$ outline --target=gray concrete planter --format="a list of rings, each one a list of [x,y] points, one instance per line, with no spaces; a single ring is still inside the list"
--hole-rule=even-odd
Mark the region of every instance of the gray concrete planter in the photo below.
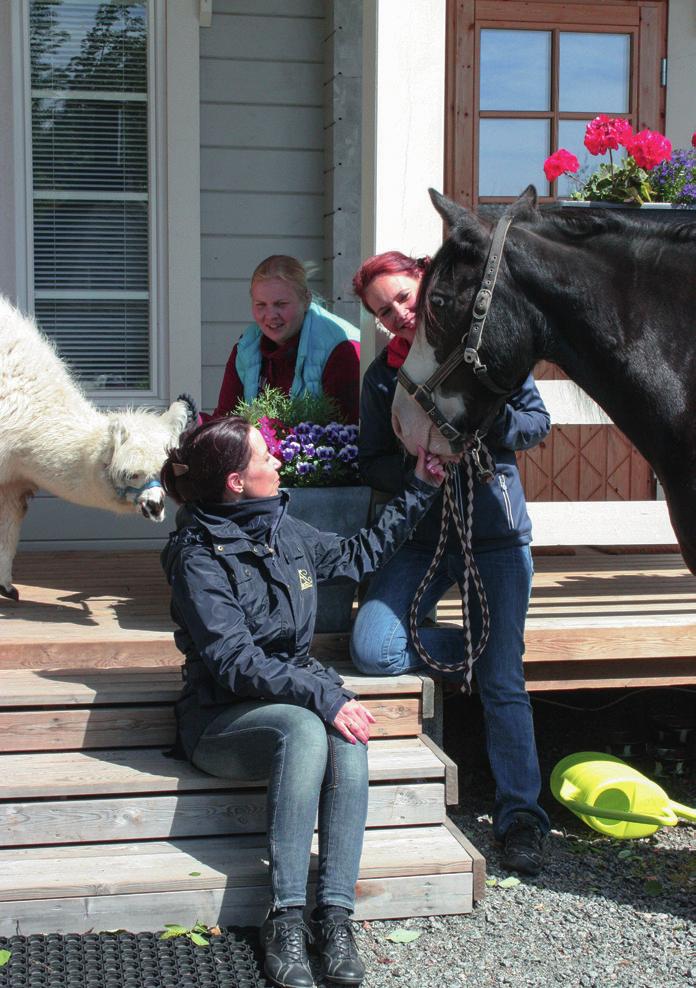
[[[303,521],[322,531],[335,532],[343,536],[351,536],[368,523],[371,492],[369,487],[356,486],[352,487],[309,487],[288,489],[290,515]],[[353,582],[341,579],[322,584],[318,587],[318,610],[316,631],[321,633],[336,632],[345,632],[350,629],[352,605],[357,587]]]

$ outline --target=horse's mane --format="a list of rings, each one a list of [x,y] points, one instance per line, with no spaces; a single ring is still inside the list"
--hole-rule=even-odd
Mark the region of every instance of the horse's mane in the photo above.
[[[693,219],[665,222],[651,215],[648,211],[634,212],[628,209],[618,210],[588,207],[569,208],[553,207],[543,210],[537,210],[532,224],[541,233],[553,237],[554,230],[567,237],[578,239],[613,233],[631,240],[638,239],[643,241],[655,239],[676,243],[691,243],[696,241],[696,210]]]

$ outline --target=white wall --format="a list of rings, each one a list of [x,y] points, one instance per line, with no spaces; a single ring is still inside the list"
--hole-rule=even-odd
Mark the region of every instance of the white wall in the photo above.
[[[212,26],[201,32],[201,199],[203,408],[210,410],[215,406],[226,361],[241,330],[250,322],[249,279],[255,266],[269,254],[284,253],[296,256],[317,270],[311,286],[323,293],[324,132],[323,105],[325,10],[324,0],[214,0]]]
[[[363,258],[384,250],[397,249],[416,256],[433,252],[442,241],[442,223],[429,201],[427,190],[430,185],[442,190],[444,170],[445,42],[446,0],[366,0],[364,13],[363,248]],[[363,324],[362,363],[365,368],[373,358],[377,343],[372,319]]]
[[[666,134],[672,142],[674,147],[691,147],[691,135],[696,131],[696,3],[692,0],[670,0],[669,7],[668,38],[668,69],[666,103]]]

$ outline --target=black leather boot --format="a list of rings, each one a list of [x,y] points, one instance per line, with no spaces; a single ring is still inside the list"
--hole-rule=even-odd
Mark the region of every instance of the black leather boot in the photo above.
[[[323,973],[327,981],[350,985],[360,985],[365,975],[365,967],[359,956],[352,930],[350,912],[345,908],[328,906],[319,908],[313,913],[310,926],[315,944],[321,959]]]
[[[260,942],[265,954],[264,971],[269,978],[282,988],[314,988],[314,982],[307,955],[307,942],[311,935],[303,920],[301,912],[294,912],[287,914],[281,913],[266,918],[260,929]]]

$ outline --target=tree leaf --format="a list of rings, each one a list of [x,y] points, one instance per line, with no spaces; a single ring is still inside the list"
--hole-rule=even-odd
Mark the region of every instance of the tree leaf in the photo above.
[[[487,878],[485,884],[489,887],[495,887],[498,883],[498,882],[497,878],[493,877],[489,878]]]
[[[197,871],[195,871],[188,874],[191,877],[200,877],[201,873]]]
[[[499,886],[506,889],[514,887],[520,884],[520,879],[513,876],[509,876],[499,882]]]
[[[9,960],[11,956],[11,951],[5,950],[0,950],[0,967],[6,965]]]
[[[392,941],[392,942],[405,944],[417,940],[423,933],[419,930],[410,930],[403,928],[396,928],[386,935],[385,939]]]
[[[164,940],[175,937],[184,935],[189,932],[188,928],[175,924],[165,924],[165,931],[160,935],[160,939]]]
[[[209,946],[209,941],[205,937],[198,933],[192,930],[189,934],[189,937],[194,944],[201,947],[205,947]]]

